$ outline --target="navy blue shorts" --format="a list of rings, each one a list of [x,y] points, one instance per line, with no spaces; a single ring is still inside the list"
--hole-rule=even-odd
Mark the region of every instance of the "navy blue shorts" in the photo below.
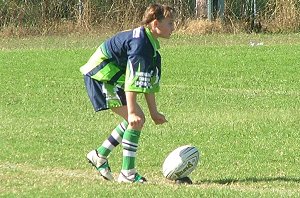
[[[91,102],[96,112],[99,111],[127,105],[126,100],[124,89],[117,85],[114,85],[104,82],[93,79],[90,75],[84,75],[84,79],[87,92]]]

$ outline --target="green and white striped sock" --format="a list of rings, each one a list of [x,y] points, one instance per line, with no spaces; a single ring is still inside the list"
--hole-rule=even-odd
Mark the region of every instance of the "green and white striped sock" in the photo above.
[[[99,155],[102,157],[107,157],[114,148],[119,145],[122,141],[122,140],[124,133],[128,126],[128,122],[125,120],[119,124],[112,132],[110,135],[97,150]]]
[[[135,172],[135,162],[136,154],[138,147],[138,142],[140,135],[141,132],[136,130],[131,129],[127,129],[124,134],[122,142],[123,150],[123,159],[122,170],[123,174],[127,175],[134,174]]]

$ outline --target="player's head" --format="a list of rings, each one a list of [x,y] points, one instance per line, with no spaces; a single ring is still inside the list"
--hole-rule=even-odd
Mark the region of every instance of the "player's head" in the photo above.
[[[172,7],[166,5],[154,4],[150,4],[147,8],[144,14],[142,22],[142,25],[149,27],[151,31],[155,37],[170,38],[171,34],[174,29],[174,25],[175,11]]]

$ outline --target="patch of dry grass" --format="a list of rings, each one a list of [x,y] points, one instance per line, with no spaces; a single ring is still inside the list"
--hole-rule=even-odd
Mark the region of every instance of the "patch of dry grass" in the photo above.
[[[217,32],[220,33],[224,33],[225,31],[225,29],[220,20],[212,22],[207,20],[188,20],[185,26],[178,31],[181,33],[182,33],[194,35],[201,34],[199,35],[215,33]]]

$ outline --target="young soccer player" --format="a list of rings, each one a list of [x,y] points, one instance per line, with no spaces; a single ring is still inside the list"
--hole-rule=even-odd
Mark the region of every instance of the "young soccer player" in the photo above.
[[[173,24],[174,16],[174,9],[166,5],[152,4],[145,11],[142,22],[143,26],[128,31],[120,32],[115,35],[101,44],[85,65],[80,68],[81,73],[83,74],[87,92],[95,111],[99,111],[109,109],[124,119],[112,132],[99,148],[88,153],[87,158],[92,165],[96,167],[102,177],[107,180],[114,180],[107,158],[110,153],[117,145],[122,144],[123,148],[123,156],[122,169],[117,180],[120,182],[146,182],[145,178],[138,174],[135,168],[135,161],[139,138],[145,121],[145,116],[140,106],[137,102],[137,94],[144,94],[151,117],[155,124],[163,124],[167,121],[164,115],[158,112],[155,97],[155,93],[159,91],[159,85],[161,74],[161,57],[158,51],[160,47],[158,38],[169,38],[174,28]]]

